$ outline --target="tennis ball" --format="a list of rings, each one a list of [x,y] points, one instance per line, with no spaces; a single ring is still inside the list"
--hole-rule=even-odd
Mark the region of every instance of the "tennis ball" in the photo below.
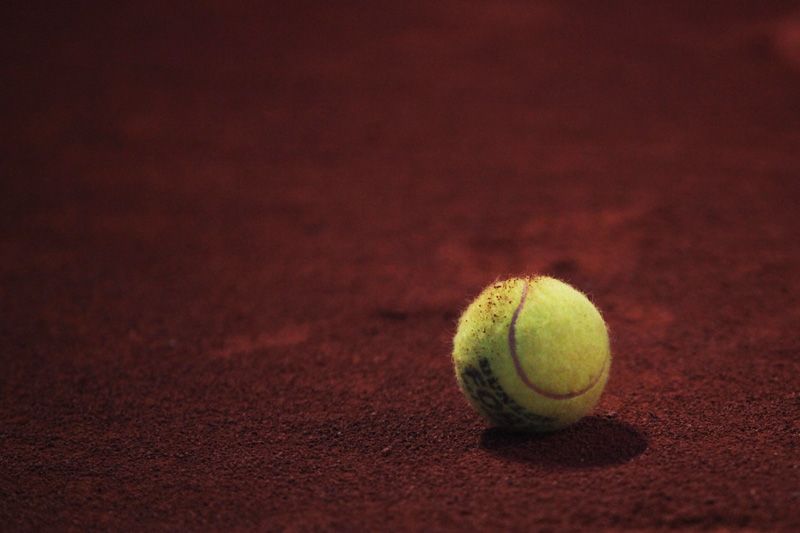
[[[611,357],[607,328],[601,314],[585,295],[563,282],[545,275],[500,281],[488,286],[468,307],[459,319],[453,350],[453,361],[459,386],[473,407],[493,425],[516,430],[543,432],[557,430],[575,422],[591,411],[599,399],[609,376]]]

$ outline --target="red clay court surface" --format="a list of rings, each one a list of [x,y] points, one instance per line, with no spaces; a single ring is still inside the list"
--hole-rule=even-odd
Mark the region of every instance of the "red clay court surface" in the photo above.
[[[0,184],[0,530],[424,530],[701,529],[798,531],[800,524],[800,16],[796,2],[445,2],[191,3],[180,9],[163,2],[19,4],[2,8]],[[611,327],[614,359],[610,381],[595,414],[569,430],[547,436],[520,436],[486,428],[458,392],[449,356],[459,311],[487,284],[499,278],[530,273],[554,274],[590,294]]]

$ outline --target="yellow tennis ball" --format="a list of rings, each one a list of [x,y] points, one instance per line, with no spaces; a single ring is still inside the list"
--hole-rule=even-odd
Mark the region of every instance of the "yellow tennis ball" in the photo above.
[[[553,431],[574,423],[588,413],[596,404],[608,379],[611,362],[610,344],[606,325],[600,313],[584,294],[554,278],[540,276],[524,278],[513,278],[490,285],[474,300],[460,317],[454,341],[453,358],[458,384],[473,407],[494,425],[522,431]]]

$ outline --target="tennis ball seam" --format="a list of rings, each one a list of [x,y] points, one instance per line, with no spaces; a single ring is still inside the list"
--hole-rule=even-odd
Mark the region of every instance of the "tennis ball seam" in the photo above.
[[[535,384],[529,377],[522,367],[521,361],[517,352],[516,341],[516,322],[525,304],[531,279],[525,277],[521,297],[518,305],[513,313],[508,332],[508,346],[517,375],[524,385],[536,393],[549,399],[558,400],[567,400],[581,396],[591,390],[601,379],[605,371],[610,358],[606,357],[602,366],[598,373],[592,378],[586,386],[578,390],[565,393],[555,393],[547,390]]]

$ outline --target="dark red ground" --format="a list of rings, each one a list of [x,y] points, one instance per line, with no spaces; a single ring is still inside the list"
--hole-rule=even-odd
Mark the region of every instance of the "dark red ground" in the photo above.
[[[0,22],[2,117],[0,133],[0,529],[405,529],[720,528],[797,531],[800,518],[800,15],[790,2],[686,2],[568,3],[295,3],[228,8],[223,2],[172,8],[164,2],[73,7],[7,7]],[[451,369],[450,344],[458,313],[483,286],[499,277],[538,272],[562,277],[591,295],[613,328],[613,378],[595,415],[572,429],[546,437],[521,437],[487,429],[459,394]]]

